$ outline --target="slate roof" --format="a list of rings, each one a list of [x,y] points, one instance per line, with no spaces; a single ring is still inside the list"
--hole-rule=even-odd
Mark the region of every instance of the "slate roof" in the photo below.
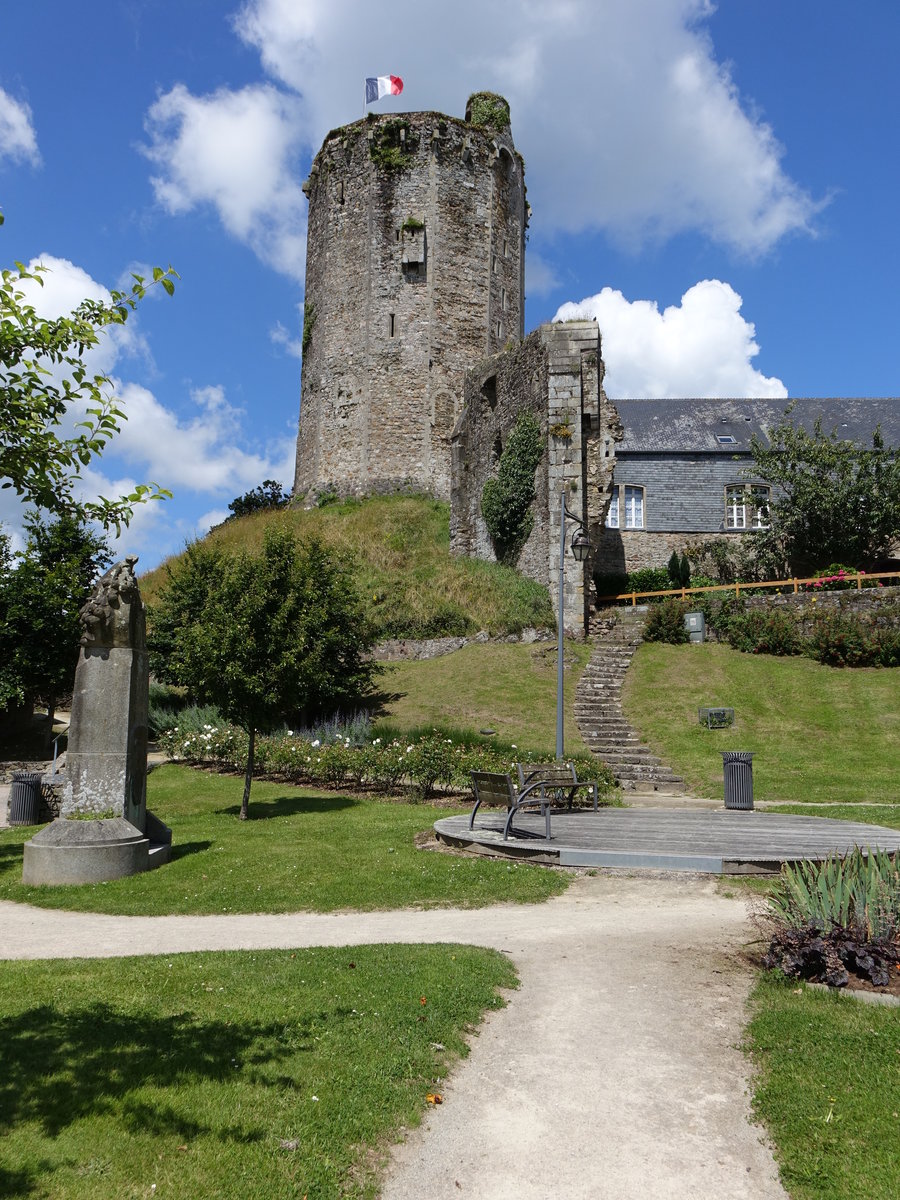
[[[631,452],[677,452],[731,454],[749,452],[752,434],[766,440],[768,430],[782,421],[788,405],[793,405],[791,419],[811,431],[817,418],[821,419],[823,432],[829,433],[834,429],[848,440],[870,447],[873,430],[880,424],[885,443],[888,447],[900,447],[900,397],[882,398],[714,399],[613,399],[625,430],[625,437],[616,447],[616,454]],[[733,442],[719,442],[718,437],[734,438]]]

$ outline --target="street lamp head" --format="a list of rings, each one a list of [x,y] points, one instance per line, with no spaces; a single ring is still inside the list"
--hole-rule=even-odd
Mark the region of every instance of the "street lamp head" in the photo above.
[[[587,558],[591,549],[590,537],[581,529],[574,534],[571,544],[572,554],[578,562],[584,562]]]

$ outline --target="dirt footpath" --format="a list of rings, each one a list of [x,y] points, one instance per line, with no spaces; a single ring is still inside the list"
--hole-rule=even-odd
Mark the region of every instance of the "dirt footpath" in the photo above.
[[[340,945],[379,942],[462,942],[494,947],[511,955],[522,981],[505,1009],[491,1014],[473,1041],[471,1053],[442,1088],[443,1100],[394,1152],[382,1200],[439,1200],[466,1196],[478,1200],[763,1200],[786,1197],[761,1130],[750,1122],[747,1063],[739,1048],[751,978],[737,958],[740,947],[753,936],[743,900],[723,898],[708,877],[605,875],[579,877],[565,895],[539,906],[373,913],[140,918],[53,912],[0,903],[0,958],[29,958],[171,953],[191,950]]]

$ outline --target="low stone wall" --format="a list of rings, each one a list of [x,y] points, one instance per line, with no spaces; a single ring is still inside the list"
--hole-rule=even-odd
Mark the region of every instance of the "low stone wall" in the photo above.
[[[839,591],[819,591],[782,594],[745,596],[747,607],[754,610],[793,609],[797,615],[804,633],[810,632],[816,614],[820,612],[843,612],[867,617],[872,624],[877,626],[881,619],[887,619],[887,609],[893,609],[895,614],[900,597],[900,587],[843,590]]]
[[[492,639],[484,630],[470,638],[460,637],[439,638],[422,640],[404,639],[388,640],[378,644],[374,649],[371,656],[374,661],[408,661],[432,659],[458,650],[469,644],[485,644],[490,642],[510,644],[529,644],[553,640],[556,636],[555,632],[544,629],[527,628],[520,633]]]

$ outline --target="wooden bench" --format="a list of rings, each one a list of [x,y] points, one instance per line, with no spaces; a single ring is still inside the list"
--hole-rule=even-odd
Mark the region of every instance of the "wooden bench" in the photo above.
[[[507,813],[502,840],[508,840],[513,818],[520,809],[527,807],[537,807],[545,818],[547,841],[551,839],[550,822],[550,812],[553,797],[541,793],[540,783],[520,789],[516,788],[509,774],[479,771],[471,771],[471,778],[476,801],[470,818],[469,829],[473,829],[475,817],[479,808],[483,805],[506,806]]]
[[[517,763],[519,790],[539,788],[542,794],[552,799],[559,805],[566,799],[568,809],[572,810],[574,795],[581,789],[589,789],[593,799],[593,810],[598,812],[598,784],[593,781],[578,781],[574,763],[555,761],[548,763]]]

